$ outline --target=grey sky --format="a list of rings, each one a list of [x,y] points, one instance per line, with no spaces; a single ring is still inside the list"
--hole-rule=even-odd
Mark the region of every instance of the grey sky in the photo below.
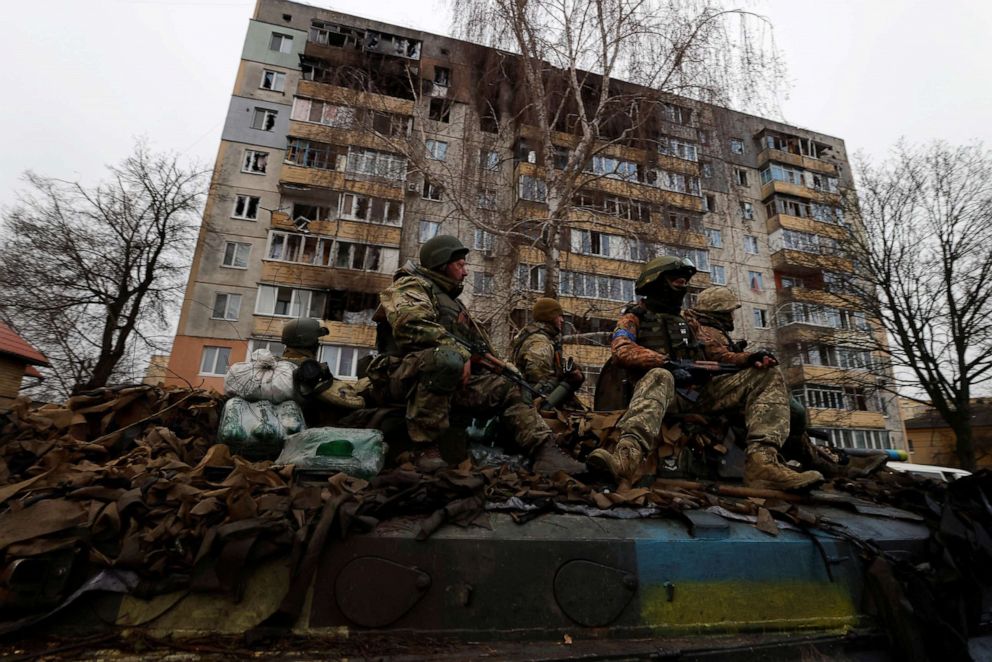
[[[92,179],[102,175],[102,166],[125,157],[135,136],[145,135],[156,149],[175,149],[211,166],[217,148],[253,0],[101,0],[35,0],[4,5],[7,31],[0,43],[0,82],[9,95],[0,110],[5,143],[0,169],[0,204],[11,204],[20,173],[29,168],[55,177]],[[782,106],[785,121],[846,139],[849,150],[881,155],[900,135],[915,140],[942,138],[955,142],[989,138],[988,118],[992,115],[992,60],[989,43],[992,26],[992,2],[949,0],[941,3],[841,0],[821,3],[769,0],[746,4],[773,21],[777,43],[788,62],[792,87]],[[311,3],[434,32],[446,33],[450,22],[445,7],[429,0],[323,1]]]

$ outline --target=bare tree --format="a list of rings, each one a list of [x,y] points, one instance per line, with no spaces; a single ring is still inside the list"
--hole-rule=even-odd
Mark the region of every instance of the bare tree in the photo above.
[[[850,310],[860,312],[880,325],[871,333],[853,334],[846,344],[886,357],[894,372],[893,388],[911,389],[921,401],[927,399],[956,435],[956,455],[963,469],[975,469],[975,450],[971,421],[973,399],[992,379],[992,154],[980,144],[952,146],[939,142],[923,146],[898,144],[889,160],[877,165],[861,160],[858,200],[849,206],[856,216],[840,249],[855,263],[857,276],[846,278],[836,293]]]
[[[677,95],[704,102],[730,105],[770,98],[765,92],[781,79],[781,66],[770,38],[770,27],[757,15],[712,3],[681,0],[470,0],[456,3],[456,28],[469,39],[507,50],[517,55],[506,67],[514,86],[510,108],[492,108],[501,125],[527,125],[536,167],[527,182],[531,199],[547,205],[528,219],[528,227],[540,227],[539,238],[533,244],[544,253],[545,292],[555,297],[560,289],[560,241],[577,205],[575,195],[599,178],[646,182],[651,163],[631,164],[618,159],[594,160],[597,155],[617,155],[617,148],[629,146],[646,149],[653,154],[666,151],[659,143],[660,125],[685,109],[673,105]],[[655,178],[672,178],[652,184],[675,192],[692,193],[699,180],[683,173],[653,172]],[[575,137],[562,146],[561,133]]]
[[[178,155],[156,154],[139,141],[132,154],[117,166],[109,167],[109,178],[94,187],[26,172],[27,190],[20,192],[18,205],[4,211],[2,221],[4,240],[0,250],[0,316],[46,354],[52,364],[50,390],[61,395],[99,387],[125,376],[122,361],[138,348],[159,349],[153,332],[168,325],[167,315],[184,285],[205,188],[203,171],[181,165]]]

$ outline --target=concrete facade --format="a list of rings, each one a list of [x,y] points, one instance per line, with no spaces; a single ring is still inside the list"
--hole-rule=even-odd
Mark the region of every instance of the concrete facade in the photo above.
[[[528,200],[528,182],[540,176],[535,150],[543,148],[523,119],[492,132],[483,116],[487,107],[517,104],[508,85],[486,93],[494,63],[510,56],[465,42],[281,0],[260,0],[248,29],[184,304],[170,370],[190,382],[220,387],[218,347],[228,362],[243,360],[251,349],[278,341],[283,322],[298,315],[318,314],[331,329],[323,350],[335,374],[351,377],[355,359],[373,346],[372,310],[395,265],[416,257],[423,239],[431,232],[454,234],[470,247],[469,278],[463,300],[497,333],[525,323],[539,288],[544,255],[524,242],[493,248],[479,229],[503,213],[523,223],[547,213],[545,204]],[[633,235],[656,251],[676,251],[692,258],[701,269],[692,285],[727,284],[743,301],[736,328],[755,347],[776,348],[795,393],[809,404],[814,425],[828,428],[840,445],[905,447],[898,407],[874,396],[873,381],[847,386],[856,358],[836,348],[845,334],[870,327],[830,307],[830,274],[850,267],[815,246],[826,246],[841,229],[831,211],[839,205],[838,191],[853,186],[843,140],[758,117],[674,98],[658,121],[657,142],[610,146],[603,154],[637,169],[636,178],[601,177],[588,184],[562,238],[560,264],[564,274],[560,300],[579,334],[608,331],[632,292],[642,261],[627,238]],[[588,368],[590,385],[609,352],[604,343],[568,346],[568,352]],[[470,191],[445,191],[437,201],[427,184],[433,181],[469,182]],[[556,149],[567,150],[576,137],[564,132],[555,136]],[[260,110],[275,111],[270,125],[257,129]],[[813,306],[830,314],[803,318]],[[424,159],[428,148],[441,158]]]

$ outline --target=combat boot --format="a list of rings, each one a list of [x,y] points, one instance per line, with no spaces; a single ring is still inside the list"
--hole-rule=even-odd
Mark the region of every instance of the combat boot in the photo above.
[[[617,481],[623,480],[632,481],[643,458],[643,452],[638,442],[622,439],[618,443],[615,450],[611,453],[602,448],[592,451],[587,458],[589,464],[594,468],[611,473]]]
[[[766,489],[785,490],[799,490],[809,488],[824,481],[823,475],[817,471],[808,471],[798,472],[791,469],[779,461],[777,448],[762,444],[753,444],[747,448],[745,467],[744,484],[749,487]]]
[[[541,444],[534,455],[533,472],[549,475],[562,471],[570,475],[575,475],[585,473],[587,469],[585,464],[574,459],[562,451],[552,439]]]

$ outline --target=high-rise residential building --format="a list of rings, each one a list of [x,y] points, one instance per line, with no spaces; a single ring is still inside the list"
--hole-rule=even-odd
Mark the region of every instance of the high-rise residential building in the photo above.
[[[498,336],[528,321],[531,300],[545,285],[544,253],[536,248],[547,190],[541,178],[544,145],[515,100],[507,53],[449,38],[282,0],[260,0],[250,21],[169,364],[169,382],[221,388],[226,367],[264,346],[278,352],[282,324],[298,315],[322,318],[331,333],[322,339],[320,356],[340,378],[355,377],[358,361],[374,349],[376,296],[406,259],[416,259],[420,244],[439,232],[456,235],[473,250],[464,301]],[[813,425],[827,429],[838,446],[904,448],[898,407],[878,388],[878,357],[843,343],[850,334],[881,333],[869,320],[846,309],[836,294],[854,265],[833,250],[845,231],[840,192],[853,186],[843,140],[759,117],[671,96],[657,105],[657,116],[626,144],[611,143],[584,166],[593,177],[574,196],[575,207],[559,244],[560,298],[577,341],[565,347],[588,371],[590,385],[609,354],[605,342],[588,342],[611,328],[623,305],[634,299],[633,284],[645,259],[672,252],[691,258],[701,271],[693,280],[694,290],[725,283],[741,296],[736,329],[755,347],[776,347],[793,394],[809,406]],[[577,138],[566,130],[555,134],[554,167],[563,167]]]

